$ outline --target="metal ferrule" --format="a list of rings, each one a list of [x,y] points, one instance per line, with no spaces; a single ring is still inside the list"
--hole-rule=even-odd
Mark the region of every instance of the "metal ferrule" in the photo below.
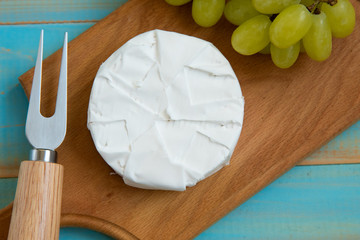
[[[41,161],[45,162],[56,163],[57,158],[57,154],[56,151],[45,149],[33,149],[31,150],[30,151],[29,160],[36,161]]]

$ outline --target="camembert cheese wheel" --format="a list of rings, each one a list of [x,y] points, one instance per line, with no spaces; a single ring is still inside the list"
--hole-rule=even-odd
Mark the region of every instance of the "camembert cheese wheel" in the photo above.
[[[100,67],[94,81],[89,102],[88,115],[88,126],[97,150],[102,157],[115,172],[123,177],[124,182],[128,185],[141,188],[182,191],[209,176],[228,164],[241,132],[244,113],[244,100],[238,80],[228,61],[214,45],[201,39],[173,32],[154,30],[138,35],[130,40],[108,58]]]

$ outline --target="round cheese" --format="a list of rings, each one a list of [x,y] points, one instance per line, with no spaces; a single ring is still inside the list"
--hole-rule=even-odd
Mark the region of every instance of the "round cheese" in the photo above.
[[[98,152],[117,174],[121,175],[125,183],[131,186],[148,189],[176,190],[182,191],[209,176],[228,164],[240,134],[242,127],[244,108],[244,101],[239,83],[227,59],[209,42],[196,38],[177,33],[158,30],[154,30],[138,35],[130,40],[108,58],[100,67],[93,84],[88,109],[88,126]]]

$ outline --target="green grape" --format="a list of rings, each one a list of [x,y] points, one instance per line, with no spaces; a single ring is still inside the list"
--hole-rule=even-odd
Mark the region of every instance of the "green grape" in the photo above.
[[[313,0],[301,0],[301,4],[306,5],[304,6],[309,6],[313,4],[315,1]]]
[[[221,17],[225,6],[225,0],[193,0],[192,9],[192,15],[195,22],[199,25],[203,27],[210,27],[216,24]]]
[[[233,24],[235,25],[239,25],[246,21],[247,20],[260,14],[258,11],[256,11],[251,2],[251,0],[230,0],[226,5],[224,10],[224,14],[227,20]]]
[[[256,10],[262,13],[267,14],[273,14],[281,12],[282,10],[291,5],[298,4],[300,3],[300,0],[252,0],[253,5]]]
[[[338,2],[333,6],[331,6],[325,3],[322,4],[321,9],[327,16],[332,32],[333,36],[339,38],[343,38],[351,34],[354,28],[355,24],[355,12],[353,7],[351,3],[347,0],[338,0]]]
[[[264,54],[270,54],[270,47],[271,43],[269,43],[266,47],[259,51],[259,53]]]
[[[245,55],[250,55],[254,54],[258,52],[267,46],[269,42],[269,37],[268,33],[271,22],[268,16],[262,15],[258,15],[246,21],[235,30],[232,35],[231,42],[234,49],[239,53]]]
[[[329,23],[328,23],[326,14],[322,12],[322,13],[312,15],[313,23],[311,27],[303,39],[303,44],[307,54],[309,57],[317,61],[323,61],[329,57],[331,53],[332,47],[332,38],[331,29]]]
[[[273,61],[276,66],[283,69],[291,67],[296,61],[298,57],[300,50],[300,42],[297,42],[297,43],[287,48],[279,48],[272,44],[270,48],[272,61]]]
[[[270,31],[269,33],[271,42],[279,48],[287,48],[301,40],[305,35],[311,26],[312,22],[311,14],[304,5],[300,4],[296,4],[288,7],[281,12],[274,20],[270,27]]]
[[[169,4],[175,6],[180,6],[185,4],[193,0],[164,0]]]

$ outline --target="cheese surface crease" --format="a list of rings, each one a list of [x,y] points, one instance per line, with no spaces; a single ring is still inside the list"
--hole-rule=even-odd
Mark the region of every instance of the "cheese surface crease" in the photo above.
[[[135,36],[115,52],[101,65],[94,81],[90,97],[88,112],[88,126],[97,150],[105,161],[118,174],[122,176],[125,183],[131,186],[148,189],[174,190],[181,191],[214,173],[228,164],[241,132],[244,112],[244,100],[239,83],[227,59],[209,42],[193,37],[173,32],[154,30]]]

